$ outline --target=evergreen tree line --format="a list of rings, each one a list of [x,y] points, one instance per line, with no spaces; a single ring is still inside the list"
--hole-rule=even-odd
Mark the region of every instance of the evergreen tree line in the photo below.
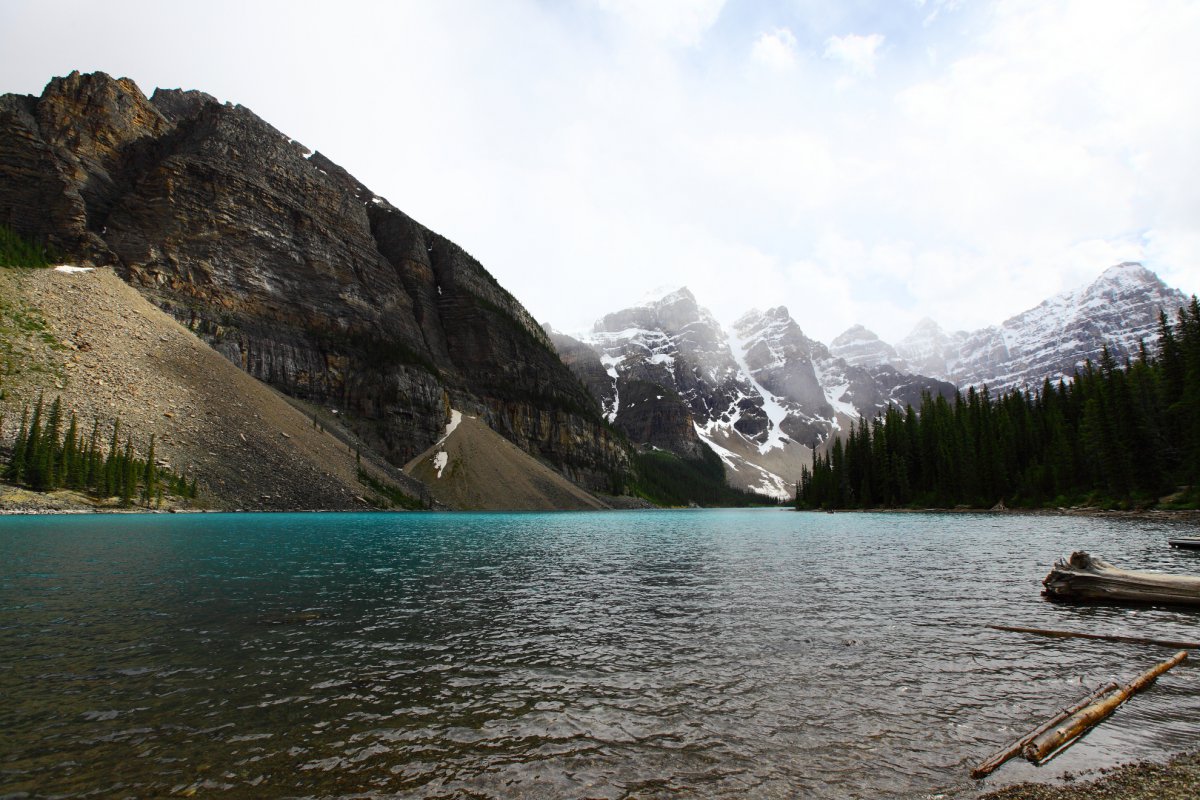
[[[51,265],[51,255],[46,248],[23,237],[7,226],[0,225],[0,267],[46,267]]]
[[[731,487],[727,482],[723,464],[719,456],[706,446],[698,459],[684,459],[674,454],[661,451],[640,452],[633,454],[637,477],[628,488],[633,493],[659,506],[682,506],[694,503],[703,506],[726,507],[741,507],[774,505],[779,502],[770,496]]]
[[[123,505],[131,505],[137,500],[148,507],[153,503],[160,503],[165,494],[188,498],[196,498],[197,484],[194,475],[189,483],[186,476],[158,466],[155,457],[155,436],[151,435],[145,458],[139,458],[133,448],[132,439],[126,436],[122,445],[120,419],[114,420],[110,431],[102,431],[99,419],[95,420],[89,434],[79,428],[74,412],[64,426],[61,398],[56,397],[47,411],[42,397],[31,411],[26,405],[11,455],[3,471],[6,481],[40,491],[50,491],[62,488],[82,491],[100,498],[119,497]]]
[[[1098,365],[1088,361],[1069,384],[1044,382],[1039,392],[1011,391],[993,399],[986,387],[957,394],[953,401],[924,394],[919,409],[891,407],[873,420],[863,420],[823,454],[814,454],[813,467],[803,469],[797,488],[797,507],[808,509],[895,507],[990,507],[1003,500],[1007,505],[1029,507],[1085,503],[1124,507],[1141,507],[1189,486],[1174,503],[1193,506],[1200,504],[1200,306],[1194,296],[1173,322],[1160,313],[1157,350],[1152,357],[1143,341],[1137,359],[1119,366],[1106,347]]]

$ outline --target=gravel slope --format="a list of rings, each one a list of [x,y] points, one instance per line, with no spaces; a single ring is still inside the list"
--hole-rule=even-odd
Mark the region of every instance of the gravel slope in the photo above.
[[[477,419],[463,415],[449,436],[406,464],[404,472],[426,484],[435,499],[453,508],[475,510],[580,510],[606,508],[607,504],[572,483],[554,470],[542,464]]]
[[[104,426],[117,416],[132,435],[135,448],[143,453],[151,433],[157,434],[156,454],[174,468],[198,475],[204,501],[211,507],[231,509],[366,509],[369,492],[358,480],[354,455],[339,440],[314,428],[310,418],[286,402],[277,392],[242,372],[105,268],[71,274],[53,270],[0,270],[0,379],[5,417],[0,442],[12,444],[23,407],[44,390],[48,400],[59,394],[67,411],[76,411],[82,427],[90,428],[94,417]]]

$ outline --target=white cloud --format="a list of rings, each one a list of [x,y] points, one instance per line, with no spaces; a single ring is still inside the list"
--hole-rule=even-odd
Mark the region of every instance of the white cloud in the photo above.
[[[957,11],[962,7],[964,0],[936,0],[928,4],[932,6],[932,10],[923,18],[922,23],[923,27],[928,27],[934,24],[940,18],[942,11],[951,12]],[[924,8],[927,4],[926,0],[916,0],[916,4],[918,8]]]
[[[854,75],[862,77],[873,77],[879,56],[879,48],[886,38],[881,34],[874,33],[868,35],[848,34],[844,36],[831,36],[826,42],[824,57],[845,64]]]
[[[788,28],[777,28],[772,31],[762,33],[754,43],[751,52],[751,57],[754,61],[776,69],[785,70],[794,66],[796,62],[796,52],[797,42],[793,33]]]
[[[1139,259],[1188,293],[1200,291],[1200,109],[1193,76],[1200,73],[1200,3],[1160,0],[1152,8],[1074,0],[1009,0],[988,4],[927,1],[924,8],[882,0],[872,9],[830,0],[762,6],[738,19],[746,6],[609,0],[345,4],[338,8],[216,0],[200,5],[117,2],[117,8],[74,0],[54,5],[0,1],[0,49],[10,67],[0,91],[38,92],[50,77],[75,67],[131,76],[149,93],[155,85],[197,88],[250,107],[287,134],[325,153],[408,213],[468,249],[541,320],[574,331],[659,284],[688,284],[721,319],[731,321],[748,308],[786,304],[808,334],[827,340],[857,321],[894,340],[925,315],[952,329],[992,325],[1122,260]],[[184,27],[199,41],[222,41],[224,57],[172,45]],[[938,24],[921,27],[933,7],[943,9]],[[805,19],[798,7],[822,9]]]
[[[684,45],[693,46],[698,44],[707,30],[715,23],[726,0],[593,0],[598,7],[614,14],[639,34]]]

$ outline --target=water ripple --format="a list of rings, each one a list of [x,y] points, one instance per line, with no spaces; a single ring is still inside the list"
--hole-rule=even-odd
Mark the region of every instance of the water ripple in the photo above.
[[[1039,600],[1039,582],[1056,556],[1083,547],[1123,565],[1200,573],[1200,557],[1165,547],[1171,523],[969,515],[888,515],[721,511],[535,515],[208,515],[201,517],[0,519],[0,793],[69,797],[93,794],[247,797],[761,797],[870,798],[972,793],[965,772],[981,757],[1110,677],[1127,678],[1164,655],[1157,649],[1089,641],[1041,639],[987,629],[993,623],[1195,639],[1196,612],[1059,606]],[[1200,727],[1195,665],[1184,664],[1039,773],[1024,763],[1008,766],[988,783],[1052,776],[1193,747]]]

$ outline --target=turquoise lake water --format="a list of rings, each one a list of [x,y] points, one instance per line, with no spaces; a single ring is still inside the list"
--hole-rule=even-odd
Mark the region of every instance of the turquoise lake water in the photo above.
[[[342,514],[0,517],[0,796],[113,797],[916,797],[971,794],[968,770],[991,751],[1109,678],[1129,679],[1172,651],[1081,640],[1044,639],[986,629],[991,623],[1199,639],[1200,614],[1184,610],[1063,607],[1039,599],[1040,581],[1056,557],[1084,548],[1124,567],[1200,572],[1200,554],[1168,549],[1165,539],[1184,530],[1172,523],[1006,515],[826,514],[741,510],[533,514]],[[1013,761],[984,785],[1039,779],[1195,748],[1200,727],[1200,665],[1186,662],[1044,769]]]

